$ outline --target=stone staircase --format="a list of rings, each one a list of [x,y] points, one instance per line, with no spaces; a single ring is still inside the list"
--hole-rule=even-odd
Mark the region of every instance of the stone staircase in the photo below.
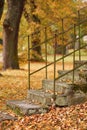
[[[41,90],[28,90],[28,98],[31,102],[33,98],[33,102],[36,103],[40,103],[38,104],[49,105],[47,106],[51,105],[56,104],[54,105],[61,106],[67,106],[68,104],[67,97],[72,90],[72,85],[64,82],[58,82],[57,80],[55,87],[55,100],[54,98],[53,91],[54,81],[50,80],[46,80],[48,79],[42,81],[42,86],[43,86]]]
[[[39,113],[43,113],[48,111],[49,110],[49,106],[55,105],[56,106],[62,107],[74,105],[87,101],[87,63],[83,68],[83,66],[78,70],[77,71],[76,78],[78,74],[78,83],[76,79],[76,82],[74,84],[66,80],[70,77],[70,74],[63,79],[61,80],[57,80],[55,83],[55,98],[54,95],[54,90],[53,92],[54,85],[54,81],[52,80],[44,79],[42,82],[42,89],[36,90],[31,90],[33,89],[28,90],[28,92],[26,100],[21,100],[23,101],[18,100],[14,101],[7,101],[7,106],[9,106],[15,110],[18,112],[16,113],[20,113],[24,115],[26,114],[29,115]],[[60,72],[64,73],[63,71]],[[72,75],[72,72],[71,73]]]
[[[56,81],[55,84],[55,100],[53,96],[54,92],[53,93],[54,85],[54,81],[52,80],[44,79],[42,82],[42,89],[38,90],[28,90],[28,97],[27,95],[28,100],[33,101],[33,103],[37,103],[45,105],[49,105],[47,106],[54,104],[58,106],[68,106],[77,104],[82,102],[86,100],[87,100],[87,92],[86,94],[87,88],[87,70],[85,68],[87,65],[85,65],[82,69],[82,67],[76,71],[75,79],[76,78],[77,78],[74,83],[74,84],[71,82],[72,72],[64,76],[67,76],[65,77],[61,80],[61,79]],[[61,71],[61,73],[65,73],[67,71]],[[83,86],[85,87],[82,89],[80,89],[83,87]],[[84,92],[83,89],[85,90]]]

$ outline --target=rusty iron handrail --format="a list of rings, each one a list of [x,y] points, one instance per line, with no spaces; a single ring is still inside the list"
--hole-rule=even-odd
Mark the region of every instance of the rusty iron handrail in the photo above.
[[[69,53],[58,59],[57,58],[55,62],[61,61],[63,57],[64,58],[65,58],[71,55],[75,52],[79,51],[79,49],[85,48],[87,45],[83,45],[85,46],[81,47],[73,52],[73,51]],[[52,63],[49,63],[45,66],[35,71],[30,73],[30,75],[31,75],[43,69],[45,69],[45,67],[47,67],[53,64],[54,64],[54,62],[50,62]],[[78,40],[80,38],[75,38]],[[69,42],[70,43],[66,45],[68,45],[71,43]],[[72,43],[74,42],[73,40]],[[27,60],[30,61],[32,60]],[[60,48],[60,47],[59,46],[59,48]]]
[[[81,49],[85,48],[87,45],[87,44],[86,44],[82,46],[81,45],[81,38],[85,36],[86,34],[81,35],[81,25],[86,22],[87,22],[87,18],[82,20],[80,18],[80,14],[78,10],[78,16],[79,22],[73,25],[66,30],[65,31],[63,26],[64,26],[63,18],[62,21],[62,32],[59,33],[55,32],[55,33],[52,37],[48,38],[47,33],[47,27],[44,28],[45,34],[45,41],[44,41],[37,45],[33,47],[30,47],[30,39],[31,35],[28,36],[28,73],[29,71],[28,76],[28,83],[29,87],[27,88],[31,89],[30,84],[30,76],[41,70],[45,69],[46,78],[47,80],[48,76],[47,74],[48,74],[47,70],[48,66],[49,66],[53,64],[54,64],[54,83],[53,92],[54,92],[53,96],[55,100],[55,81],[61,78],[71,72],[73,72],[73,78],[72,82],[74,83],[74,79],[75,71],[76,69],[83,65],[83,64],[77,67],[75,67],[75,53],[79,51],[79,61],[81,61]],[[30,72],[30,51],[40,45],[43,45],[41,44],[45,44],[45,66],[40,68],[41,69],[35,70],[37,71]],[[56,63],[62,60],[62,67],[64,68],[62,68],[64,71],[65,67],[65,58],[73,54],[73,69],[60,76],[57,79],[56,76]],[[75,40],[68,41],[66,45],[67,46],[73,44],[73,51],[65,55],[64,52],[64,34],[67,34],[65,33],[69,31],[71,30],[73,31],[74,39]],[[50,40],[54,40],[54,61],[50,63],[47,62],[47,45],[49,41],[52,41]],[[61,36],[62,34],[62,54],[63,56],[58,59],[56,59],[56,45],[58,41],[57,42],[57,37]],[[77,49],[75,49],[75,43],[78,39],[79,41],[79,48]],[[79,37],[76,37],[76,28],[78,27],[79,35],[78,33]],[[86,61],[85,64],[87,63]],[[33,34],[34,36],[34,33]]]

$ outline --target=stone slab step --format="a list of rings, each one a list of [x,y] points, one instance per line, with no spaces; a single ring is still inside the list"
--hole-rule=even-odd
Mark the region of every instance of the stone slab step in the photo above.
[[[44,113],[48,111],[48,108],[44,106],[44,108],[42,105],[31,103],[27,100],[10,100],[8,101],[7,102],[7,106],[11,107],[17,114],[28,115],[40,113]]]
[[[45,105],[49,106],[54,104],[58,106],[67,106],[68,105],[67,96],[63,94],[56,94],[55,99],[54,101],[53,98],[53,94],[50,94],[48,91],[48,93],[37,90],[29,90],[28,95],[28,99],[33,101],[34,99],[34,102],[38,102],[44,105]]]
[[[73,72],[69,72],[70,70],[58,70],[58,76],[62,76],[63,74],[64,76],[62,78],[59,79],[60,82],[62,79],[63,81],[71,80],[72,81],[73,80]],[[79,73],[78,72],[80,71],[78,69],[77,70],[75,70],[74,75],[75,76],[75,81],[77,81],[79,79]],[[66,75],[64,75],[65,73]],[[69,72],[69,73],[68,73]]]
[[[72,95],[64,96],[65,95],[58,96],[56,97],[55,104],[59,106],[67,106],[76,105],[84,102],[87,101],[87,93],[81,92],[83,91],[77,90],[79,91],[76,91],[72,93],[70,94]]]
[[[56,91],[57,95],[61,95],[61,94],[65,95],[69,94],[70,91],[71,93],[72,89],[72,84],[68,82],[69,83],[56,81],[55,84],[55,93]],[[42,81],[42,86],[45,92],[47,92],[51,91],[51,93],[54,89],[54,82],[55,81],[46,79]]]
[[[82,91],[78,89],[76,90],[72,90],[70,93],[66,94],[57,94],[56,92],[55,99],[54,101],[53,98],[53,92],[52,94],[48,92],[44,92],[44,90],[29,90],[28,93],[28,97],[29,101],[32,101],[36,103],[41,103],[43,107],[44,106],[46,105],[47,106],[55,104],[55,105],[60,106],[68,106],[75,105],[81,103],[85,101],[87,101],[87,93],[82,92]],[[75,84],[71,85],[73,88],[74,85]]]
[[[44,105],[51,105],[52,104],[52,100],[53,94],[52,94],[45,92],[44,92],[43,88],[42,90],[28,90],[27,100],[28,99],[30,99],[28,100],[36,103],[40,103]]]

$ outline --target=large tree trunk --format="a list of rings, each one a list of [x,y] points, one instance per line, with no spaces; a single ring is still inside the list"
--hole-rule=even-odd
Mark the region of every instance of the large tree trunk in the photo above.
[[[15,69],[19,69],[18,54],[18,38],[19,26],[22,13],[24,4],[24,0],[7,0],[8,8],[7,14],[5,19],[3,23],[3,69],[9,69],[7,68]]]

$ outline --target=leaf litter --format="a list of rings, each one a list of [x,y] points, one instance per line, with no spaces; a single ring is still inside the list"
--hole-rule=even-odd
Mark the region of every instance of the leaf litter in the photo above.
[[[74,106],[67,107],[63,107],[59,108],[59,107],[50,108],[50,111],[47,113],[43,114],[37,114],[29,116],[24,116],[22,117],[18,116],[18,119],[14,121],[13,120],[9,120],[1,121],[0,124],[0,130],[87,130],[87,102]],[[26,98],[28,86],[27,84],[28,80],[27,81],[28,74],[27,69],[27,65],[25,65],[24,68],[24,70],[8,70],[4,72],[1,72],[3,76],[1,77],[0,78],[0,83],[1,81],[0,88],[0,110],[4,110],[8,112],[10,114],[14,116],[16,116],[15,113],[5,107],[6,103],[6,100],[15,99],[22,99]],[[36,86],[36,83],[34,81],[37,76],[35,77],[34,75],[34,78],[32,80],[33,85],[31,86],[35,87]],[[33,66],[37,64],[37,66],[42,64],[40,63],[33,63],[32,68],[32,72],[33,70]],[[42,77],[41,73],[39,73],[38,77]],[[51,67],[50,69],[50,76],[51,74]],[[37,84],[38,88],[39,88],[38,82]],[[35,67],[34,68],[35,70]],[[42,78],[41,79],[42,81]],[[35,86],[34,85],[35,83]]]

